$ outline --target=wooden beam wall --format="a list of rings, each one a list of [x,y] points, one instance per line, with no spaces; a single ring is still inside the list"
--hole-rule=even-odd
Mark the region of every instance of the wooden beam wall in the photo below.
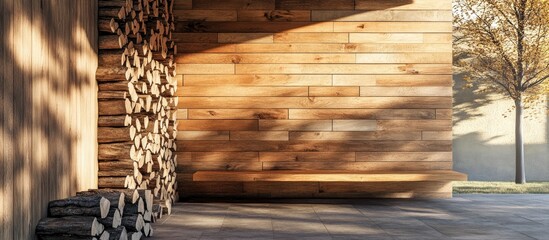
[[[73,195],[78,190],[97,187],[97,149],[96,145],[97,117],[97,89],[94,76],[97,63],[96,49],[97,43],[96,29],[97,1],[81,0],[0,0],[0,28],[2,32],[0,48],[0,89],[1,111],[0,122],[0,239],[33,239],[34,228],[39,219],[45,216],[48,201]]]
[[[199,196],[324,197],[365,196],[448,196],[451,192],[451,183],[420,183],[383,185],[375,184],[360,184],[300,183],[197,183],[191,181],[191,174],[198,170],[317,170],[326,169],[349,170],[423,170],[452,168],[452,120],[452,17],[450,0],[381,1],[375,0],[329,0],[325,1],[261,0],[183,0],[178,2],[175,13],[178,22],[174,36],[178,44],[178,73],[180,78],[178,128],[179,192],[185,197]]]

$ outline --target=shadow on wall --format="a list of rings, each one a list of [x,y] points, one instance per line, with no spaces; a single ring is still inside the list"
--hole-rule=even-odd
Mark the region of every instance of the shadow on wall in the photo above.
[[[0,0],[0,26],[1,32],[0,57],[2,61],[0,68],[0,113],[0,214],[0,239],[32,239],[35,226],[39,219],[45,216],[48,201],[68,196],[75,193],[76,189],[92,187],[97,180],[89,177],[95,175],[96,141],[96,86],[94,76],[96,65],[96,1],[52,0]]]
[[[508,112],[512,105],[512,101],[498,95],[484,92],[478,93],[478,87],[471,89],[463,89],[464,82],[462,74],[455,74],[454,79],[454,113],[453,117],[454,127],[453,157],[455,170],[469,174],[469,180],[491,180],[514,181],[515,167],[514,122],[514,111]],[[547,114],[539,113],[532,119],[526,119],[524,126],[525,132],[525,155],[527,180],[549,180],[549,123]],[[505,118],[503,114],[509,115]]]

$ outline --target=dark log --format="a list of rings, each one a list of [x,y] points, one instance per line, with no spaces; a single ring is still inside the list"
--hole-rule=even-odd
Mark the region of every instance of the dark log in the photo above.
[[[84,192],[79,192],[78,191],[77,196],[93,196],[97,195],[105,198],[109,200],[110,202],[110,209],[115,208],[119,210],[121,214],[122,213],[124,209],[125,203],[124,198],[125,200],[125,194],[121,192],[110,192],[102,191],[104,192],[90,191],[82,191]],[[113,215],[108,215],[111,216]]]
[[[108,127],[99,127],[98,130],[98,142],[101,143],[109,143],[124,142],[131,141],[130,127],[122,127],[118,128]]]
[[[99,196],[96,195],[92,196],[75,196],[64,199],[50,201],[48,205],[48,209],[55,208],[75,207],[84,208],[98,208],[100,217],[102,218],[106,217],[109,211],[110,205],[110,201],[106,198]]]
[[[98,19],[98,29],[100,32],[115,33],[116,33],[116,30],[118,30],[119,26],[117,22],[113,19],[115,18],[108,18],[104,19]]]
[[[71,235],[87,237],[99,236],[104,230],[104,226],[97,221],[97,218],[89,216],[70,216],[72,217],[52,218],[44,218],[40,220],[36,228],[36,234],[40,236],[67,235]]]
[[[122,20],[126,18],[126,10],[124,6],[120,7],[110,7],[104,6],[106,7],[100,7],[98,10],[98,16],[104,18],[114,18]]]
[[[125,185],[126,178],[124,177],[99,177],[98,180],[98,187],[101,188],[107,188],[120,189],[124,189],[126,188]]]
[[[100,35],[98,39],[98,48],[103,50],[108,49],[121,49],[125,44],[126,46],[127,41],[126,37],[123,35]]]
[[[120,226],[116,228],[108,228],[104,230],[110,234],[109,239],[110,240],[127,240],[128,238],[127,232],[124,226]]]
[[[126,227],[127,230],[132,231],[141,231],[145,223],[141,214],[137,214],[139,215],[128,215],[123,217],[121,225],[125,227]]]
[[[98,219],[98,221],[106,227],[116,228],[121,225],[121,220],[122,218],[121,213],[117,208],[114,212],[114,213],[107,217],[102,219]]]
[[[137,203],[137,202],[139,199],[139,195],[137,191],[132,189],[90,189],[89,192],[100,192],[98,193],[107,192],[113,192],[124,193],[124,199],[126,204],[130,204]]]
[[[116,116],[99,116],[98,121],[98,126],[101,127],[124,127],[129,125],[131,121],[131,117],[127,115],[120,115]]]
[[[142,198],[139,198],[136,204],[127,204],[125,208],[124,207],[124,211],[123,215],[125,216],[130,215],[134,215],[143,214],[145,211],[145,206],[144,202]]]

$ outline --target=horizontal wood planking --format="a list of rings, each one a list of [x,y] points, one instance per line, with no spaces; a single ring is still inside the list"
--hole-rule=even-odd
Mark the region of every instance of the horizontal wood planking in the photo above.
[[[355,4],[354,0],[302,0],[298,1],[294,0],[276,0],[276,9],[285,9],[292,10],[296,9],[309,10],[343,10],[354,9]]]
[[[377,128],[377,121],[373,120],[365,120],[359,119],[361,120],[333,120],[333,130],[336,131],[375,131]]]
[[[452,170],[452,162],[342,162],[338,161],[336,162],[263,162],[263,166],[262,170],[337,170],[360,171],[376,171],[380,170],[387,171],[408,171],[431,170]],[[217,171],[222,169],[213,169]]]
[[[218,42],[221,43],[273,43],[273,34],[263,33],[218,33]]]
[[[349,43],[408,43],[406,44],[415,43],[446,43],[452,41],[452,33],[353,33],[349,34]]]
[[[306,141],[337,140],[345,141],[346,140],[422,140],[422,132],[418,131],[364,131],[366,132],[358,131],[347,131],[345,132],[339,131],[334,127],[334,132],[290,132],[290,140],[302,141]],[[439,140],[437,139],[430,139],[433,140]]]
[[[345,33],[278,33],[274,35],[274,42],[277,43],[349,43],[349,34]]]
[[[453,137],[452,132],[453,131],[423,131],[422,134],[422,139],[425,140],[452,140]]]
[[[430,0],[411,1],[405,0],[391,0],[387,1],[371,0],[355,0],[355,10],[380,10],[391,9],[414,10],[452,10],[452,1]]]
[[[177,139],[184,140],[229,140],[229,131],[178,131],[177,134]]]
[[[420,109],[429,108],[450,108],[452,105],[452,97],[264,97],[258,98],[236,97],[187,97],[179,99],[179,107],[191,109],[196,108],[288,108],[292,109],[297,108],[339,108],[343,109],[350,108],[373,108],[377,109],[381,108],[396,109],[409,108],[413,109],[416,108]]]
[[[308,22],[256,22],[255,24],[251,24],[248,22],[202,22],[200,25],[200,32],[212,32],[235,33],[260,33],[299,32],[334,32],[334,23],[330,22],[318,22],[314,23]],[[180,22],[176,22],[175,27],[177,32],[191,32],[195,29],[190,29],[188,25],[194,25],[194,22],[186,22],[182,21]]]
[[[208,152],[191,152],[191,161],[195,162],[208,161],[259,161],[259,152],[214,152],[210,151]],[[215,149],[212,150],[215,151]]]
[[[208,53],[199,53],[197,54],[181,54],[176,59],[176,63],[208,64],[229,64],[233,63],[235,64],[242,63],[240,64],[251,63],[356,63],[356,56],[353,54],[230,54]]]
[[[190,109],[188,117],[190,119],[288,119],[288,109]]]
[[[445,152],[356,152],[356,161],[372,161],[376,162],[383,161],[436,161],[452,161],[452,152],[449,151]]]
[[[452,109],[437,109],[436,112],[436,118],[439,119],[452,119],[452,115],[453,111]]]
[[[259,120],[259,131],[270,131],[274,130],[285,131],[295,131],[293,130],[302,131],[332,131],[332,120]]]
[[[332,75],[212,75],[206,74],[208,75],[185,75],[183,78],[184,86],[207,85],[231,85],[254,86],[332,86]]]
[[[334,32],[348,32],[352,34],[355,33],[424,33],[452,33],[452,22],[334,22],[333,25]]]
[[[436,114],[435,109],[289,109],[289,119],[436,119]]]
[[[218,41],[218,33],[198,33],[195,32],[191,33],[173,33],[172,36],[172,40],[176,42],[177,43],[217,43]],[[178,49],[180,51],[184,49]]]
[[[275,0],[192,0],[192,8],[195,9],[209,10],[222,9],[230,10],[251,9],[255,9],[266,10],[275,9]]]
[[[258,130],[258,120],[179,120],[178,131],[212,131],[235,130]]]
[[[247,22],[256,22],[275,21],[286,22],[290,21],[297,22],[305,22],[311,20],[311,11],[303,10],[269,10],[265,11],[255,10],[238,10],[238,21]]]
[[[175,10],[173,13],[177,21],[237,21],[237,10]]]
[[[299,162],[303,161],[306,162],[313,161],[311,162],[322,161],[355,161],[355,152],[259,152],[259,160],[263,162],[278,161],[288,162],[289,161],[295,161]]]
[[[360,87],[360,95],[368,97],[372,96],[439,96],[444,97],[442,96],[450,97],[453,95],[453,91],[451,87]]]
[[[429,11],[421,10],[412,11],[406,10],[392,10],[370,11],[355,11],[351,10],[343,11],[337,11],[329,10],[327,11],[312,11],[311,17],[312,21],[322,22],[327,21],[345,22],[366,21],[389,22],[387,21],[402,22],[438,22],[447,21],[451,22],[453,18],[451,10],[427,10]]]
[[[359,96],[360,94],[360,88],[358,87],[309,87],[309,96],[328,97],[339,97],[337,96],[346,97],[350,97]]]
[[[212,86],[186,86],[178,89],[177,96],[187,97],[190,96],[228,96],[226,97],[235,96],[271,96],[275,97],[292,96],[308,96],[308,87],[278,87],[234,86],[222,86],[218,87]]]
[[[296,152],[319,152],[323,151],[330,152],[347,151],[354,152],[358,152],[362,151],[366,152],[383,150],[390,152],[430,152],[451,151],[452,148],[451,141],[359,141],[333,141],[326,141],[315,142],[307,141],[268,141],[264,142],[256,141],[177,141],[178,151],[202,152],[214,150],[224,152],[238,152],[242,151],[265,152],[279,151]]]
[[[356,62],[359,63],[452,63],[452,55],[449,51],[445,53],[365,53],[356,55]]]
[[[235,64],[235,74],[415,74],[444,74],[452,71],[452,64]],[[211,64],[210,68],[225,68],[223,67],[231,68],[228,66],[222,66],[219,64]],[[208,68],[208,64],[196,65],[191,66],[200,69]],[[195,74],[198,72],[195,68],[190,71],[182,71],[179,73]],[[185,64],[181,64],[183,69],[191,68],[192,67]],[[221,73],[224,69],[218,69],[214,72]],[[227,68],[227,72],[233,71],[228,69]]]
[[[180,189],[182,196],[337,197],[411,197],[415,196],[438,197],[452,196],[447,182],[433,183],[414,182],[403,185],[346,185],[339,190],[337,184],[287,182],[291,184],[255,183],[192,182],[192,172],[199,170],[221,170],[225,171],[283,169],[340,169],[346,171],[360,169],[398,170],[421,169],[452,169],[451,117],[452,99],[452,31],[451,2],[447,0],[389,1],[359,0],[261,0],[257,1],[245,0],[212,1],[196,0],[192,3],[179,3],[176,7],[182,15],[178,20],[174,36],[179,52],[175,59],[181,79],[177,94],[180,108],[186,110],[178,116],[182,136],[177,143],[178,147]]]
[[[289,133],[286,131],[231,131],[230,134],[230,140],[248,140],[269,141],[288,141],[289,139]]]

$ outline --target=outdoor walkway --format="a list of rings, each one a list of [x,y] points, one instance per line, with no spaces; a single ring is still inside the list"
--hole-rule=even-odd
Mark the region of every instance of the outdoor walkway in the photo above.
[[[173,215],[164,218],[155,225],[155,239],[323,239],[508,239],[549,239],[549,195],[457,195],[453,199],[439,200],[292,200],[263,203],[177,203]]]

